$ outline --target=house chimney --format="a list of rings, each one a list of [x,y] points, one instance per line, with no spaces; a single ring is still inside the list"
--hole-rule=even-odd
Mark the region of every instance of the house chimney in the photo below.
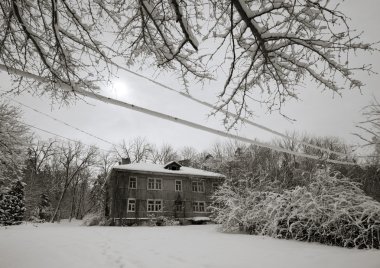
[[[131,163],[130,158],[121,158],[121,163],[122,165],[126,164],[130,164]]]

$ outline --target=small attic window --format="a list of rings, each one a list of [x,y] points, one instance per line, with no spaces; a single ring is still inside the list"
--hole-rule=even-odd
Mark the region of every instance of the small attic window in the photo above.
[[[178,163],[174,161],[167,163],[164,167],[165,169],[172,170],[180,170],[181,165]]]

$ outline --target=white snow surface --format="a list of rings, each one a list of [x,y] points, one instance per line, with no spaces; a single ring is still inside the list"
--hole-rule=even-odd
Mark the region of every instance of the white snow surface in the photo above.
[[[43,268],[48,267],[61,268],[98,268],[102,267],[113,268],[148,268],[152,267],[159,268],[205,268],[232,268],[246,267],[269,268],[341,268],[380,268],[380,250],[366,250],[348,249],[294,241],[280,240],[267,237],[253,236],[245,234],[228,234],[217,231],[217,225],[178,226],[162,227],[87,227],[74,224],[30,224],[8,227],[0,227],[0,268]]]
[[[225,176],[221,174],[203,170],[182,166],[181,166],[180,170],[173,170],[165,169],[164,167],[165,165],[154,164],[150,163],[134,163],[130,164],[127,164],[114,166],[113,169],[118,170],[128,170],[132,171],[151,172],[159,173],[172,174],[196,176],[209,177],[216,177],[220,178]]]

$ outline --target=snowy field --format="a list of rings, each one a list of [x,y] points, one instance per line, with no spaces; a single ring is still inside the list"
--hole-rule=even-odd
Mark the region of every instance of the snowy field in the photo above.
[[[306,268],[320,267],[327,268],[371,267],[380,268],[380,250],[363,250],[347,249],[292,241],[278,240],[266,237],[260,237],[241,234],[226,234],[218,232],[215,225],[182,226],[168,227],[86,227],[75,224],[27,224],[5,228],[0,226],[0,268],[42,268],[47,267],[52,268],[99,267],[138,268],[153,267],[158,268],[181,267],[203,268],[224,267],[291,268],[301,267]]]

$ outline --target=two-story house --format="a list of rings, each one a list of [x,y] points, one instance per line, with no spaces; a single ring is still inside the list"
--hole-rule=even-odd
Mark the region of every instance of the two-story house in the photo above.
[[[195,168],[185,167],[174,161],[164,165],[145,163],[122,164],[114,167],[113,168],[108,178],[109,208],[109,217],[113,219],[116,224],[130,224],[146,220],[150,217],[156,217],[160,216],[173,217],[181,220],[196,217],[208,217],[210,213],[207,209],[211,202],[210,198],[212,194],[225,178],[224,175]]]

